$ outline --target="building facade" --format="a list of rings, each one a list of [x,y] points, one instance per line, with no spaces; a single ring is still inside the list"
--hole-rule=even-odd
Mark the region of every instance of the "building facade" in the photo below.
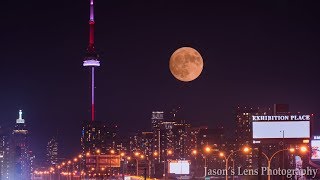
[[[22,112],[20,109],[19,113],[19,117],[16,121],[16,123],[12,132],[10,145],[11,152],[10,150],[11,156],[11,162],[10,164],[12,165],[10,173],[10,179],[30,179],[31,177],[31,166],[28,141],[28,130],[25,121],[22,117]]]
[[[56,137],[52,137],[48,143],[47,144],[47,161],[48,165],[56,165],[58,162],[58,142]]]
[[[82,152],[84,154],[88,152],[93,153],[97,150],[99,150],[102,152],[106,152],[110,150],[111,149],[115,149],[117,148],[117,144],[116,140],[117,136],[117,126],[107,126],[105,122],[97,121],[87,121],[83,123],[81,139]]]
[[[10,167],[10,153],[9,138],[9,134],[5,129],[0,127],[0,179],[5,180],[5,179],[9,179]]]

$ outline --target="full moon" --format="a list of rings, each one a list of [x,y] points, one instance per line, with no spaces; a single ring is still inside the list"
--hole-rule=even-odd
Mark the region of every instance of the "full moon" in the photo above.
[[[195,80],[201,73],[203,69],[203,60],[199,52],[196,50],[190,47],[184,47],[177,49],[171,56],[169,63],[169,67],[171,72],[175,78],[181,81],[187,82]]]

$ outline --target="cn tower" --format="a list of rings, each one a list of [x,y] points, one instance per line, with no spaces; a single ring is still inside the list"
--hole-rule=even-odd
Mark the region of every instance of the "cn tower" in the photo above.
[[[94,27],[95,23],[94,18],[94,0],[90,0],[90,8],[89,31],[89,44],[87,48],[87,52],[83,62],[83,66],[85,67],[89,67],[91,72],[91,121],[94,121],[95,119],[95,115],[94,96],[94,91],[95,87],[94,82],[94,73],[95,67],[99,67],[100,66],[100,62],[98,59],[98,55],[95,50],[94,43]]]

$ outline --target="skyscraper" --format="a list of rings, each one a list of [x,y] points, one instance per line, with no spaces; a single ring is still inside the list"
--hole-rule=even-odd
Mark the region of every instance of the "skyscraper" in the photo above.
[[[153,144],[152,149],[153,152],[159,152],[159,157],[158,162],[162,161],[166,156],[166,155],[169,150],[173,153],[171,157],[182,158],[186,157],[188,153],[188,143],[187,138],[190,126],[191,125],[186,123],[182,120],[178,120],[181,122],[177,123],[178,119],[175,119],[175,115],[176,111],[174,111],[172,120],[164,120],[164,112],[160,111],[154,111],[151,118],[153,139],[152,144]]]
[[[89,153],[95,152],[98,148],[101,152],[105,152],[110,149],[115,149],[117,144],[116,143],[117,130],[117,126],[113,126],[109,125],[109,127],[105,122],[99,121],[92,121],[94,122],[85,121],[83,125],[81,142],[83,154],[84,153],[91,152]]]
[[[235,113],[236,119],[235,117],[236,122],[235,137],[235,141],[236,149],[240,149],[244,146],[248,146],[252,147],[253,140],[252,135],[252,116],[257,115],[259,115],[270,114],[271,110],[270,108],[268,109],[261,108],[243,107],[238,106],[236,109],[236,115]],[[239,154],[239,158],[237,162],[241,166],[249,168],[252,168],[252,162],[253,164],[252,157],[252,153],[248,153],[250,154],[242,155],[244,154]]]
[[[10,163],[12,166],[10,174],[11,175],[10,179],[30,179],[30,170],[31,172],[30,165],[29,151],[28,140],[28,130],[25,121],[22,117],[22,110],[20,110],[19,113],[19,117],[16,121],[16,123],[13,130],[11,140],[11,163]]]
[[[159,125],[164,119],[164,112],[162,111],[153,111],[152,114],[151,120],[152,126],[152,130],[159,127]]]
[[[47,161],[50,166],[52,165],[56,165],[58,162],[58,142],[56,137],[52,137],[48,143],[47,144]]]
[[[9,151],[10,153],[9,142],[9,134],[4,128],[0,127],[0,178],[1,180],[8,179],[9,179],[10,161],[9,161],[10,156]]]

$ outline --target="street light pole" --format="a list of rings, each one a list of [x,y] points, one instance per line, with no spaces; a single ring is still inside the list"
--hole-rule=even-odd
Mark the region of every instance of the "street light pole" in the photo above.
[[[277,151],[273,154],[272,154],[270,158],[263,152],[262,153],[266,158],[268,162],[267,172],[268,178],[268,180],[272,179],[271,178],[270,172],[269,172],[271,168],[271,162],[274,156],[279,153],[284,151],[289,150],[290,152],[294,152],[294,149],[292,148],[288,149],[282,149]]]
[[[139,169],[138,165],[139,167],[138,162],[138,158],[136,158],[136,176],[138,176],[138,171]]]
[[[240,151],[241,150],[237,150],[232,152],[226,157],[227,156],[223,155],[225,159],[226,163],[225,164],[225,171],[226,175],[225,173],[225,179],[228,180],[228,161],[231,156],[232,155],[236,152]]]
[[[286,131],[282,130],[282,137],[283,135],[282,139],[283,139],[282,144],[282,148],[284,151],[285,145],[284,139],[285,137],[285,132]],[[285,155],[283,150],[282,157],[282,169],[284,169],[285,168],[284,163],[284,159]],[[282,176],[282,180],[284,179],[284,176]]]
[[[234,158],[231,158],[232,162],[232,168],[233,172],[232,175],[232,179],[234,180],[234,173],[235,175],[234,170],[234,166],[235,162],[234,164]]]
[[[164,159],[164,174],[163,175],[165,180],[166,178],[166,159]]]
[[[221,156],[219,157],[224,157],[226,162],[225,165],[225,180],[228,180],[228,161],[231,156],[232,155],[236,152],[243,150],[245,153],[248,152],[249,152],[249,148],[247,147],[245,147],[245,148],[237,150],[232,152],[226,157],[227,156],[223,153],[218,154]],[[233,166],[234,168],[234,165]]]
[[[212,150],[210,146],[207,145],[204,149],[204,150],[206,154],[206,155],[203,155],[205,161],[204,170],[205,170],[204,177],[206,177],[207,176],[207,154],[208,156],[211,151]]]
[[[148,162],[148,176],[150,179],[151,175],[151,163],[149,159],[147,160]]]
[[[167,179],[167,173],[166,169],[169,169],[165,167],[167,166],[166,165],[168,160],[168,156],[170,156],[174,153],[173,152],[172,150],[167,150],[165,155],[164,162],[164,176],[165,180]]]

